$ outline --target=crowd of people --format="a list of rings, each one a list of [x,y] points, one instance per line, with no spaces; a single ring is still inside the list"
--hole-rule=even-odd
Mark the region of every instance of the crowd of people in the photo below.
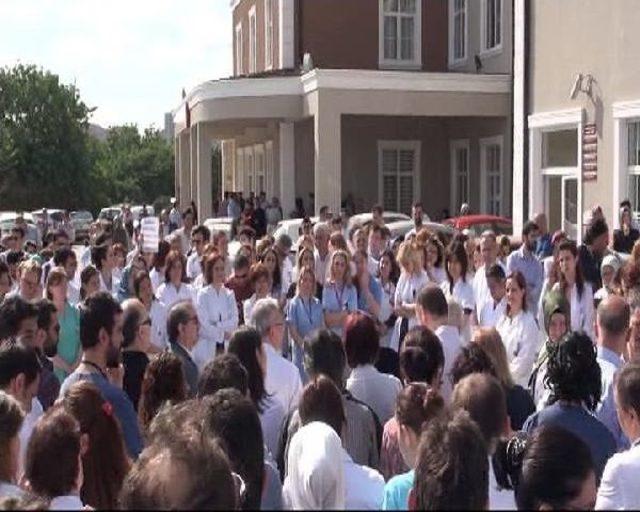
[[[524,224],[519,248],[512,252],[509,238],[491,233],[431,231],[423,224],[423,205],[413,204],[414,227],[406,236],[392,239],[380,206],[373,207],[371,222],[345,233],[344,222],[324,209],[316,225],[305,217],[295,244],[288,235],[269,236],[271,220],[283,217],[278,203],[251,197],[241,211],[237,196],[230,194],[219,208],[236,216],[237,254],[229,254],[228,236],[198,223],[194,207],[163,212],[158,250],[146,253],[138,224],[127,239],[118,239],[119,221],[97,224],[89,247],[76,249],[64,229],[49,232],[40,251],[25,251],[25,229],[16,225],[0,251],[0,509],[339,509],[360,510],[485,509],[640,509],[640,493],[633,477],[640,460],[640,241],[628,204],[621,205],[620,228],[611,233],[600,208],[593,208],[580,246],[561,231],[549,234],[543,214]]]

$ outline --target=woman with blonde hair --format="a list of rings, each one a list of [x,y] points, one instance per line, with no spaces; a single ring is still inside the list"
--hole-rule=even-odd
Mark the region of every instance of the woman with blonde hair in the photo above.
[[[343,250],[337,250],[331,255],[330,266],[330,276],[323,289],[322,301],[325,323],[332,331],[341,337],[345,322],[349,313],[356,311],[358,306],[357,292],[355,287],[352,283],[351,273],[350,258],[349,253]]]
[[[401,269],[401,273],[396,288],[394,300],[395,313],[397,317],[389,347],[399,353],[404,337],[409,330],[417,324],[415,309],[416,298],[421,289],[429,283],[429,278],[423,267],[422,252],[417,245],[411,242],[403,242],[400,246],[398,253],[397,261]]]
[[[63,267],[54,267],[47,276],[45,287],[45,297],[53,302],[56,309],[60,328],[57,347],[57,353],[52,359],[55,373],[61,383],[79,365],[81,356],[79,330],[80,317],[79,310],[68,301],[68,280],[66,272]]]
[[[472,342],[477,344],[491,359],[497,377],[504,389],[507,402],[507,411],[510,419],[511,429],[515,431],[520,430],[528,416],[535,412],[535,405],[529,393],[522,387],[514,382],[509,366],[506,351],[500,335],[495,328],[481,328],[475,331]]]

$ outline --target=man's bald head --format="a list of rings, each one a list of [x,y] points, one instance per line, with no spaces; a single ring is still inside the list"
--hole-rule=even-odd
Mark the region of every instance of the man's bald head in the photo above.
[[[622,336],[626,336],[629,327],[630,317],[630,307],[622,297],[615,295],[610,295],[599,304],[597,311],[597,321],[600,337],[605,336],[617,337]]]

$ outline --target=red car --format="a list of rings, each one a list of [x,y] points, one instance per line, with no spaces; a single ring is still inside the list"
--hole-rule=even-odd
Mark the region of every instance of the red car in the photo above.
[[[442,223],[449,225],[460,231],[467,229],[472,230],[478,237],[484,230],[492,230],[498,235],[513,235],[512,219],[490,215],[470,215],[447,219]]]

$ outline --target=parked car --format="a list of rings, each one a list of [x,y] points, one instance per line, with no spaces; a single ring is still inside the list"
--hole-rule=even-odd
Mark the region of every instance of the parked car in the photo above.
[[[86,210],[81,210],[77,211],[70,212],[70,220],[75,232],[75,242],[81,242],[89,238],[90,227],[94,219],[92,213]]]
[[[467,229],[473,232],[478,237],[483,231],[490,230],[494,231],[498,235],[513,235],[513,227],[512,220],[508,218],[490,215],[470,215],[460,217],[452,218],[445,220],[444,224],[449,225],[460,231]]]
[[[3,212],[0,215],[0,230],[1,236],[5,236],[9,234],[12,228],[16,225],[16,221],[19,217],[23,218],[27,225],[27,232],[25,235],[25,240],[31,240],[39,246],[41,235],[34,221],[33,216],[29,213]]]
[[[112,206],[108,207],[102,208],[98,215],[98,219],[101,220],[113,221],[114,218],[121,212],[121,208],[118,206]]]
[[[228,240],[231,240],[233,217],[218,217],[216,218],[210,218],[204,221],[204,225],[209,229],[212,235],[221,231],[225,233]]]
[[[281,234],[286,234],[292,239],[292,252],[295,252],[295,248],[300,235],[300,229],[303,219],[301,218],[297,218],[295,219],[288,219],[280,221],[277,225],[273,233],[274,238],[278,238]],[[313,225],[319,221],[319,217],[311,217],[310,219]]]
[[[357,214],[350,217],[347,224],[347,232],[350,236],[356,228],[366,227],[371,224],[373,217],[372,213],[368,212],[366,213]],[[385,211],[383,214],[383,218],[385,225],[396,222],[401,221],[411,220],[411,217],[405,214],[397,212],[391,212]],[[430,221],[429,217],[425,215],[423,218],[425,222]]]
[[[155,208],[151,205],[145,205],[144,207],[140,205],[138,206],[133,206],[130,208],[132,215],[134,221],[139,220],[143,212],[143,208],[146,208],[146,216],[155,216]]]
[[[386,224],[386,227],[390,230],[392,240],[400,236],[405,236],[413,229],[414,225],[413,220],[402,220]],[[455,231],[453,227],[448,225],[428,221],[424,221],[422,226],[435,233],[443,233],[449,238],[453,237]]]

